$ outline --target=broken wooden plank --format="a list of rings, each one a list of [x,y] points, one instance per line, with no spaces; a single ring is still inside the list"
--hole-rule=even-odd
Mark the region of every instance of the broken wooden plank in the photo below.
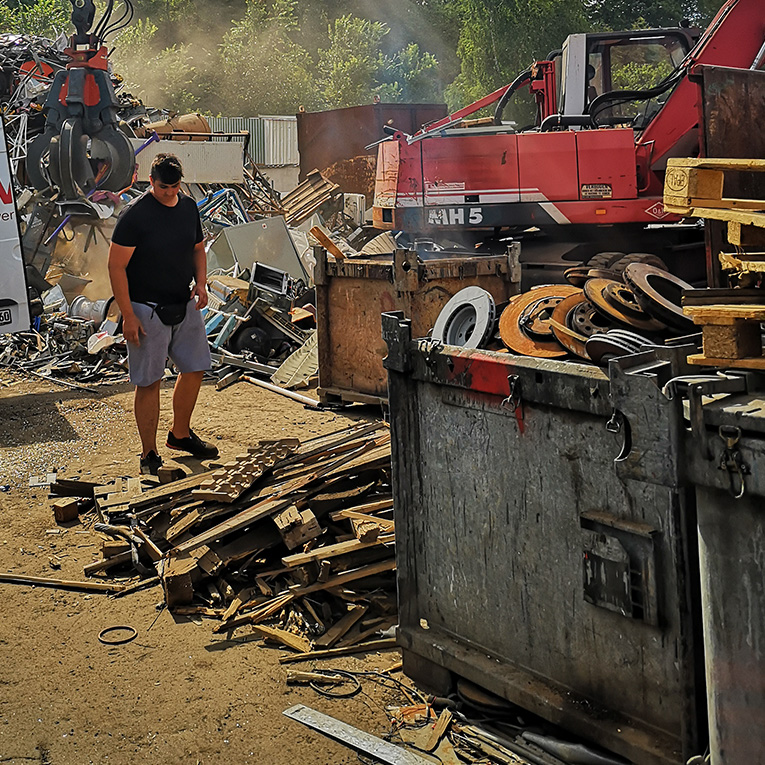
[[[114,567],[132,562],[132,550],[128,550],[93,563],[85,565],[83,570],[85,575],[88,576],[101,571],[105,571]]]
[[[334,624],[322,635],[313,642],[317,649],[327,649],[332,647],[367,613],[368,606],[352,606],[345,615]]]
[[[335,521],[345,519],[352,520],[354,519],[363,521],[370,520],[370,516],[356,512],[355,510],[339,510],[330,515],[331,520]],[[373,519],[389,532],[395,528],[395,524],[393,520],[380,518],[375,516]]]
[[[445,734],[452,720],[453,714],[447,706],[441,713],[427,741],[424,746],[425,751],[430,752],[434,751],[438,746],[441,739]]]
[[[387,534],[377,538],[374,542],[364,543],[356,539],[316,548],[306,553],[298,553],[284,557],[280,560],[286,567],[301,566],[313,561],[317,562],[359,551],[395,542],[395,535]]]
[[[75,581],[15,574],[0,574],[0,582],[51,587],[55,588],[72,589],[90,592],[118,592],[124,589],[124,585],[109,583],[103,583]]]
[[[293,633],[280,629],[263,625],[253,625],[253,631],[268,641],[275,642],[299,652],[305,652],[310,651],[311,647],[309,640]]]
[[[279,658],[279,662],[283,664],[316,659],[331,658],[359,653],[392,649],[397,649],[397,641],[393,638],[385,638],[347,647],[305,652],[306,653],[283,656]]]
[[[163,500],[190,491],[198,486],[204,481],[209,479],[214,471],[211,470],[191,475],[186,478],[145,491],[141,495],[130,500],[129,505],[130,510],[138,510],[155,504],[159,500]]]

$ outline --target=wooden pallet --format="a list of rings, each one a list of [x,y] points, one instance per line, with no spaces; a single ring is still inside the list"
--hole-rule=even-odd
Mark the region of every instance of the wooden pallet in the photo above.
[[[718,220],[728,223],[728,241],[733,245],[741,247],[765,247],[765,204],[765,200],[727,198],[723,196],[725,172],[765,172],[765,159],[699,159],[673,158],[668,160],[664,189],[664,206],[667,212],[693,217]]]
[[[283,439],[279,441],[264,441],[257,447],[251,447],[246,455],[238,455],[235,459],[214,472],[210,478],[191,491],[192,498],[199,500],[223,502],[229,504],[234,502],[253,485],[253,483],[278,462],[294,453],[300,443],[295,439]]]
[[[688,356],[689,364],[699,365],[752,369],[765,369],[765,358],[762,354],[762,335],[759,322],[765,321],[765,304],[763,305],[719,305],[685,306],[683,312],[702,328],[703,353]]]

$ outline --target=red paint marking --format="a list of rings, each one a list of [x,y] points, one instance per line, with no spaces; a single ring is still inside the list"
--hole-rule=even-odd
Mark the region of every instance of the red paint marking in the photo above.
[[[8,205],[13,204],[13,199],[11,185],[9,184],[7,188],[0,181],[0,201],[4,204]]]

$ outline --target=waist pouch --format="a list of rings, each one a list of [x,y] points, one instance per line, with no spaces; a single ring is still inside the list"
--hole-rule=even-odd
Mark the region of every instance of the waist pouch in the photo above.
[[[144,303],[152,307],[153,311],[163,324],[171,326],[179,324],[184,320],[186,314],[187,302],[182,303],[158,304]]]

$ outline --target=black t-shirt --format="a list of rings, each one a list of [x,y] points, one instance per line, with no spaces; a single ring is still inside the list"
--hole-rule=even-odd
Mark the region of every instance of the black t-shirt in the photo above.
[[[191,197],[179,193],[177,204],[172,207],[162,204],[149,191],[129,204],[122,213],[114,229],[112,240],[115,244],[135,248],[126,270],[131,301],[163,304],[185,302],[190,298],[190,286],[194,276],[193,252],[195,245],[204,239],[196,203]]]

